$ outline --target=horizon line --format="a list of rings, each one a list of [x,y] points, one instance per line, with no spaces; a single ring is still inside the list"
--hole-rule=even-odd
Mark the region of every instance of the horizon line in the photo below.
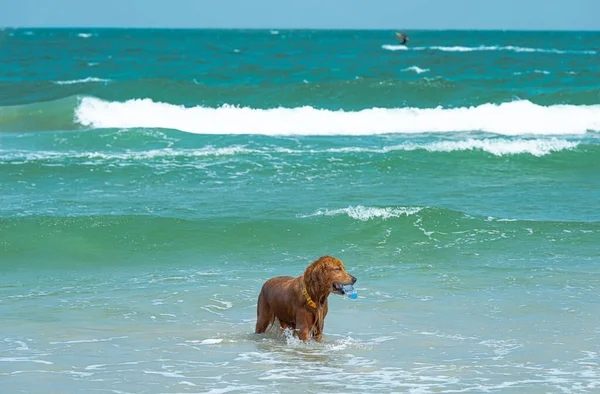
[[[338,31],[397,31],[401,30],[418,31],[469,31],[492,32],[600,32],[600,30],[586,29],[516,29],[510,28],[506,29],[490,28],[412,28],[408,27],[398,28],[387,27],[383,28],[358,28],[336,27],[327,28],[325,27],[156,27],[136,26],[132,27],[120,26],[7,26],[0,26],[1,30],[8,29],[86,29],[123,30],[127,29],[132,30],[244,30],[267,31],[271,30],[296,31],[318,30],[319,31],[329,31],[333,30]]]

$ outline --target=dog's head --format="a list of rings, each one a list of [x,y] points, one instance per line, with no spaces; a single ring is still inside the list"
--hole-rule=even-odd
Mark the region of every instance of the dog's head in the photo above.
[[[342,262],[339,260],[330,256],[323,256],[311,264],[306,270],[304,276],[307,287],[311,288],[318,294],[326,295],[332,292],[336,294],[343,295],[342,285],[347,284],[354,284],[357,280],[354,276],[350,275],[346,270]]]

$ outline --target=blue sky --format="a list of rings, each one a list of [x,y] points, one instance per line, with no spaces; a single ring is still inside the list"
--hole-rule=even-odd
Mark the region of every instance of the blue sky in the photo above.
[[[506,0],[500,1],[482,0],[308,0],[142,0],[0,0],[0,26],[53,27],[146,27],[237,28],[339,28],[362,29],[469,29],[600,30],[600,0]]]

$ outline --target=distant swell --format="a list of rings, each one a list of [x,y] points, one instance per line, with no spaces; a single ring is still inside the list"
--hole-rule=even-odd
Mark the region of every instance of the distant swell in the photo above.
[[[93,77],[86,77],[88,78],[73,80],[66,80],[56,81],[53,83],[60,85],[67,85],[83,83],[97,82],[104,83],[110,82],[110,80]]]
[[[418,207],[367,207],[360,205],[356,206],[350,206],[346,208],[336,209],[331,210],[327,209],[323,210],[319,210],[309,215],[300,215],[301,218],[305,218],[319,216],[333,216],[346,215],[351,218],[362,221],[367,221],[373,219],[383,219],[383,220],[405,216],[411,216],[419,212],[424,208]]]
[[[462,52],[485,51],[506,51],[526,53],[543,53],[566,54],[572,54],[593,55],[599,53],[595,50],[563,50],[551,48],[548,49],[544,48],[535,48],[512,46],[485,46],[483,45],[471,47],[461,46],[429,46],[413,47],[401,45],[392,45],[386,44],[381,47],[386,50],[393,51],[409,50],[420,51],[434,50],[446,52]]]
[[[506,135],[551,135],[582,134],[588,131],[600,131],[600,105],[579,106],[571,105],[542,106],[524,100],[498,104],[486,104],[474,107],[450,108],[374,108],[357,111],[336,111],[314,108],[309,106],[294,108],[255,109],[247,107],[224,106],[217,108],[198,106],[189,108],[145,99],[116,102],[106,101],[91,97],[82,98],[75,112],[75,121],[84,126],[92,128],[165,128],[200,134],[252,134],[275,135],[369,135],[399,133],[460,132],[480,131]]]

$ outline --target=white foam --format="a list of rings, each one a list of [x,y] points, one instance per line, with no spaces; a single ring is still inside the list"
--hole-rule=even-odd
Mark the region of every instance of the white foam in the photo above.
[[[194,157],[215,156],[229,156],[241,154],[257,153],[261,151],[251,149],[247,149],[235,146],[220,148],[207,147],[195,149],[181,149],[177,150],[171,148],[157,149],[142,151],[112,152],[80,151],[39,151],[17,150],[4,150],[0,149],[0,157],[4,160],[24,160],[28,161],[59,160],[66,158],[97,160],[150,160],[158,158]],[[210,273],[206,273],[203,275],[215,275]]]
[[[224,339],[216,338],[210,338],[212,339],[207,339],[200,342],[203,345],[209,345],[218,344],[222,342],[223,340]]]
[[[389,45],[385,44],[387,45],[382,45],[382,48],[391,51],[408,50],[408,47],[404,45]]]
[[[144,151],[109,152],[81,151],[40,151],[18,150],[0,150],[0,159],[14,161],[59,161],[66,158],[98,161],[107,160],[133,161],[137,162],[155,159],[165,159],[230,156],[241,155],[270,155],[274,153],[288,155],[301,155],[305,154],[318,155],[365,153],[385,154],[389,152],[400,151],[412,151],[425,150],[430,152],[483,151],[498,156],[528,154],[539,157],[553,153],[576,148],[581,142],[554,138],[547,139],[517,139],[495,138],[477,139],[471,138],[455,141],[442,141],[423,143],[405,143],[378,148],[368,147],[347,147],[323,149],[293,149],[277,147],[273,148],[251,149],[235,145],[221,148],[205,147],[194,149],[177,149],[167,148]],[[209,272],[202,275],[215,275]]]
[[[79,32],[78,37],[83,38],[88,38],[92,37],[92,34],[90,33],[80,33]]]
[[[346,215],[351,218],[363,221],[367,221],[373,219],[381,219],[386,220],[391,218],[395,218],[403,216],[410,216],[419,212],[424,208],[418,207],[386,207],[382,208],[374,207],[366,207],[361,205],[355,206],[357,207],[350,206],[346,208],[329,210],[330,209],[320,210],[308,215],[301,215],[302,218],[320,216],[333,216]]]
[[[491,359],[498,360],[503,358],[507,355],[515,350],[524,347],[520,344],[502,340],[486,340],[479,343],[482,345],[484,345],[492,349],[495,356]]]
[[[498,139],[470,139],[459,141],[445,141],[419,145],[402,145],[398,147],[387,148],[391,150],[398,148],[404,150],[413,150],[424,149],[431,152],[446,152],[476,150],[482,150],[497,156],[521,154],[530,154],[538,157],[559,151],[572,149],[578,146],[578,142],[573,142],[562,139],[551,138],[553,139],[536,139],[528,140],[520,139],[516,140]]]
[[[578,54],[593,55],[599,53],[595,50],[563,50],[552,48],[536,48],[513,46],[490,46],[482,45],[473,47],[461,46],[432,46],[410,47],[402,45],[387,45],[382,45],[383,49],[392,51],[403,50],[413,50],[417,51],[434,50],[446,52],[462,52],[485,51],[506,51],[528,53],[543,53],[566,54]]]
[[[54,362],[30,358],[32,357],[0,357],[0,362],[27,362],[43,364],[48,365],[52,365],[53,363]]]
[[[144,370],[143,372],[147,374],[161,375],[162,376],[166,377],[185,378],[185,376],[180,373],[180,371],[173,372],[163,371],[158,371]]]
[[[93,77],[86,77],[88,78],[74,80],[56,81],[53,83],[60,85],[67,85],[83,83],[88,83],[92,82],[96,83],[100,82],[101,83],[106,83],[110,82],[110,80]],[[93,63],[88,63],[91,64]]]
[[[87,370],[101,370],[105,368],[109,364],[93,364],[95,365],[90,365],[85,367],[84,369]]]
[[[405,143],[377,148],[350,147],[326,149],[322,151],[312,150],[308,153],[314,154],[323,153],[377,153],[384,154],[388,152],[399,151],[408,151],[425,150],[431,152],[445,152],[481,150],[492,154],[498,156],[522,154],[530,154],[534,156],[541,156],[560,151],[574,149],[581,143],[553,137],[549,139],[521,139],[491,138],[479,139],[469,138],[464,140],[450,141],[441,141],[422,143]],[[290,151],[284,153],[295,153],[300,154],[304,152],[299,151]]]
[[[25,342],[17,340],[13,340],[9,338],[7,338],[3,341],[13,344],[17,345],[19,346],[14,349],[16,350],[30,350],[30,349]]]
[[[513,75],[517,75],[532,74],[539,74],[550,75],[551,73],[550,71],[544,70],[539,70],[535,69],[537,70],[528,71],[524,73],[519,71],[515,72],[513,72]]]
[[[417,66],[413,66],[406,68],[401,71],[413,71],[418,74],[421,74],[430,71],[429,69],[424,69]]]
[[[125,102],[110,102],[91,97],[84,97],[75,111],[75,120],[83,126],[95,128],[166,128],[201,134],[253,134],[276,135],[373,135],[377,134],[480,131],[508,135],[535,134],[545,135],[582,134],[590,130],[600,131],[600,105],[577,106],[573,105],[542,106],[523,100],[499,104],[485,104],[475,107],[447,108],[374,108],[358,111],[328,110],[309,107],[260,109],[227,105],[217,108],[210,108],[199,106],[189,108],[145,99],[129,100]]]
[[[115,337],[96,339],[71,340],[69,341],[58,341],[48,342],[52,345],[65,344],[75,344],[86,343],[105,342],[109,342],[115,339],[126,339],[129,337],[127,336],[121,336],[119,337]]]

